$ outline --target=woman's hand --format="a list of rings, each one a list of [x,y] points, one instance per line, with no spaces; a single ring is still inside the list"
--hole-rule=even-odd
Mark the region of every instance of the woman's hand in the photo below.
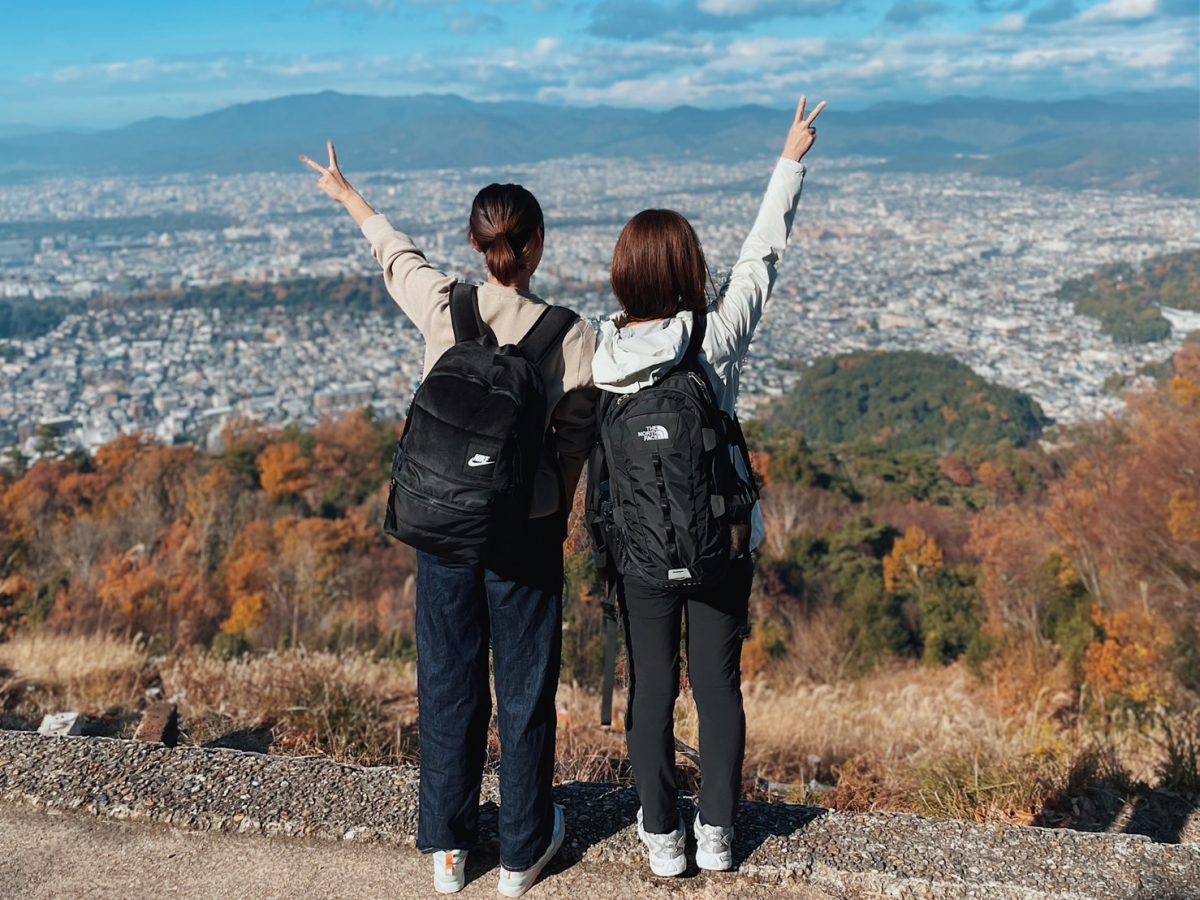
[[[801,97],[794,121],[787,137],[782,157],[799,163],[816,141],[816,129],[813,123],[824,109],[826,105],[825,101],[820,102],[809,116],[805,117],[807,101],[807,97]]]
[[[329,159],[329,165],[327,169],[305,155],[300,155],[300,161],[322,176],[316,185],[325,194],[336,202],[344,204],[356,192],[340,171],[334,145],[331,139],[327,144]]]
[[[299,160],[321,176],[317,183],[317,187],[330,198],[344,206],[360,227],[366,219],[376,214],[340,171],[334,144],[331,139],[327,144],[329,159],[329,167],[324,167],[305,155],[300,155]]]

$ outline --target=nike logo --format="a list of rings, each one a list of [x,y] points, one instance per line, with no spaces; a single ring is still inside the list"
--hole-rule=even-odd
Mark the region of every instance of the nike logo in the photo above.
[[[468,460],[467,465],[470,467],[479,467],[493,464],[494,462],[491,456],[478,453]]]

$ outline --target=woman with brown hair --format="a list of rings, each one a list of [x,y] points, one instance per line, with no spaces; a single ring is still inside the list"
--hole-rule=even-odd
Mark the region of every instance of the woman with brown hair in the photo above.
[[[806,116],[806,101],[802,99],[753,226],[727,282],[710,302],[707,293],[710,278],[701,245],[688,220],[671,210],[643,210],[626,225],[614,250],[611,282],[621,310],[602,326],[593,365],[593,382],[613,398],[604,400],[601,429],[607,477],[595,494],[617,535],[609,543],[625,625],[630,671],[627,741],[641,806],[637,824],[653,873],[667,877],[684,872],[686,831],[676,812],[674,708],[679,691],[681,630],[686,612],[688,670],[699,716],[702,781],[695,827],[698,866],[719,871],[731,867],[733,828],[740,790],[746,732],[740,684],[740,650],[747,627],[753,563],[750,553],[762,540],[763,525],[751,488],[741,489],[745,521],[727,515],[726,495],[705,493],[723,479],[690,473],[686,460],[715,459],[745,485],[749,483],[748,458],[726,439],[741,432],[733,421],[740,367],[769,298],[801,192],[805,171],[801,161],[816,140],[814,123],[825,103]],[[699,428],[685,413],[688,391],[701,390],[717,411],[714,428]],[[702,545],[719,547],[712,579],[705,581],[696,565],[677,561]],[[723,542],[694,534],[710,505],[725,531]],[[646,549],[663,531],[669,534],[658,570],[646,565]],[[632,396],[651,388],[667,391],[655,414],[641,412],[652,407]],[[698,449],[669,456],[688,433],[703,438]],[[682,373],[707,386],[696,388],[683,379],[667,390],[664,383]],[[641,472],[646,479],[630,488],[618,481],[634,479]],[[622,409],[637,411],[618,429]],[[677,502],[694,504],[681,515]]]
[[[481,562],[459,562],[428,552],[418,552],[416,629],[421,756],[418,849],[434,855],[434,888],[448,894],[464,888],[466,856],[478,837],[480,791],[490,719],[489,643],[494,667],[501,749],[500,894],[511,897],[523,895],[562,845],[565,832],[562,809],[552,803],[557,716],[555,702],[561,651],[563,562],[562,542],[570,503],[593,439],[595,392],[590,385],[595,333],[585,321],[576,318],[558,344],[536,363],[545,386],[547,449],[535,471],[528,520],[515,553],[485,555]],[[501,347],[517,344],[543,320],[549,305],[530,291],[530,281],[541,259],[545,232],[541,207],[529,190],[515,184],[491,184],[475,196],[469,220],[469,240],[486,261],[488,281],[477,288],[476,317]],[[425,337],[425,375],[456,342],[451,307],[458,279],[431,266],[413,240],[372,209],[341,173],[331,141],[328,167],[301,156],[301,160],[321,176],[317,187],[347,210],[370,243],[392,297]],[[479,452],[463,463],[479,472],[494,460]]]

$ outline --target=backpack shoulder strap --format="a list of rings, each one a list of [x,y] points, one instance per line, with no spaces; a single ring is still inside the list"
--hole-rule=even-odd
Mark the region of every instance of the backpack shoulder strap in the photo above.
[[[693,314],[693,323],[687,348],[677,364],[672,368],[668,374],[683,371],[696,373],[702,378],[709,401],[714,407],[718,406],[714,387],[706,369],[700,364],[699,359],[706,333],[706,310],[701,310]]]
[[[475,286],[465,282],[456,282],[451,289],[449,308],[455,343],[479,339],[487,330],[480,313],[478,301],[478,291]]]
[[[679,365],[696,365],[706,334],[706,322],[707,314],[705,309],[693,313],[691,334],[689,336],[689,342]]]
[[[548,305],[533,326],[517,346],[526,357],[537,365],[541,365],[550,352],[560,344],[568,331],[579,317],[575,312],[565,307]]]

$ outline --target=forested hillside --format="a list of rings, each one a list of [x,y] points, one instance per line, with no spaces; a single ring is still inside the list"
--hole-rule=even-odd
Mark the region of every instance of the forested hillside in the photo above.
[[[948,452],[963,446],[989,447],[1004,443],[1023,447],[1040,434],[1047,420],[1038,404],[1023,393],[989,383],[967,367],[951,358],[914,351],[883,352],[862,351],[816,361],[766,417],[772,428],[789,428],[802,432],[809,440],[836,443],[870,441],[897,450],[921,449]]]
[[[1154,257],[1137,266],[1123,262],[1106,266],[1082,278],[1066,281],[1058,292],[1059,298],[1072,303],[1076,313],[1097,319],[1106,333],[1121,343],[1144,343],[1162,340],[1171,336],[1172,328],[1159,309],[1163,306],[1200,313],[1200,249]]]

